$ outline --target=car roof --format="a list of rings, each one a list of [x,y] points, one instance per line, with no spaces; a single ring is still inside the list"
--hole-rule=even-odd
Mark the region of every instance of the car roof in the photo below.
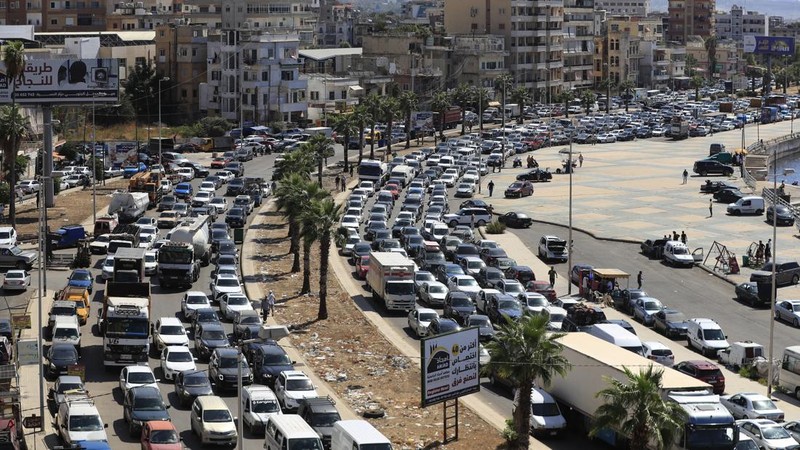
[[[709,361],[703,360],[690,360],[682,362],[685,364],[691,365],[699,369],[704,370],[711,370],[718,369],[717,365]]]
[[[438,315],[438,314],[434,309],[428,308],[417,308],[415,309],[419,312],[417,313],[433,313]]]
[[[61,383],[78,383],[82,385],[84,384],[81,378],[82,377],[70,375],[62,375],[57,378],[57,380]]]
[[[287,378],[291,378],[308,379],[308,377],[304,372],[296,370],[287,370],[280,372]]]
[[[153,373],[152,368],[151,370],[149,366],[131,365],[130,366],[126,366],[128,373]]]
[[[662,343],[657,341],[643,341],[642,344],[652,350],[659,349],[669,349],[669,347]]]
[[[198,402],[203,409],[210,409],[229,410],[229,409],[223,399],[218,396],[212,395],[204,396],[197,397],[195,401]]]
[[[219,279],[233,279],[238,281],[238,278],[233,275],[229,274],[218,274],[216,278]]]
[[[162,317],[159,319],[162,325],[182,325],[182,322],[176,317]]]
[[[136,386],[131,389],[132,395],[143,397],[152,397],[161,399],[161,394],[158,388],[153,386]]]
[[[152,420],[154,421],[149,421],[144,424],[150,429],[154,431],[159,430],[176,430],[175,425],[170,421],[156,420]]]
[[[220,357],[237,357],[238,355],[238,349],[232,348],[217,348],[213,351]]]

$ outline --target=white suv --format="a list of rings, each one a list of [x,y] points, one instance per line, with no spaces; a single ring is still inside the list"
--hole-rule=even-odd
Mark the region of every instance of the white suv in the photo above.
[[[730,347],[725,334],[719,325],[714,320],[705,318],[695,318],[687,320],[687,340],[689,348],[697,349],[701,354],[711,356],[716,356],[718,351],[726,349]]]
[[[318,397],[316,388],[308,377],[302,371],[288,370],[280,373],[275,382],[275,393],[284,410],[292,412],[297,411],[302,400],[308,398],[314,398]]]
[[[55,427],[57,432],[68,446],[75,444],[82,441],[107,441],[107,434],[105,430],[108,426],[103,421],[93,401],[84,395],[72,400],[69,395],[60,406],[56,416]]]
[[[442,221],[446,223],[451,227],[454,227],[458,225],[467,225],[484,226],[492,221],[492,216],[486,209],[480,208],[463,208],[454,213],[444,215]]]
[[[13,227],[0,227],[0,246],[13,246],[17,245],[17,233]]]

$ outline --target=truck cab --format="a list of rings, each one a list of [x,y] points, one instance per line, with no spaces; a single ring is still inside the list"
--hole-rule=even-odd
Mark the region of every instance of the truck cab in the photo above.
[[[54,300],[71,301],[76,304],[76,309],[79,322],[82,326],[87,322],[90,312],[90,296],[87,288],[67,286],[56,294]]]
[[[540,388],[533,387],[531,394],[530,433],[535,436],[557,436],[566,430],[566,421],[562,414],[556,401],[549,393]],[[512,416],[517,407],[516,395],[514,401],[512,408]]]

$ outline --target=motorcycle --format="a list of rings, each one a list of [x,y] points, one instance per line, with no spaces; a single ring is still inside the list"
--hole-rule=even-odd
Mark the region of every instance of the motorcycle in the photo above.
[[[522,166],[522,162],[520,158],[515,158],[515,159],[513,162],[513,168],[523,167]]]

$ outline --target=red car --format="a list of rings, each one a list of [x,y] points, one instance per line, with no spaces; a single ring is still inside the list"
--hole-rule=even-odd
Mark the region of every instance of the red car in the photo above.
[[[533,184],[528,181],[514,181],[505,191],[504,196],[507,198],[513,197],[520,198],[524,196],[529,196],[533,195],[534,189]]]
[[[544,280],[534,280],[526,283],[526,290],[530,292],[535,292],[540,294],[546,297],[551,302],[555,301],[557,298],[556,292],[553,287],[548,281]]]
[[[224,169],[224,167],[231,161],[227,158],[223,157],[215,157],[209,166],[213,169]]]
[[[141,436],[141,448],[144,450],[180,450],[183,448],[179,434],[172,422],[168,421],[148,421],[143,425]]]
[[[721,395],[725,392],[725,377],[717,365],[711,362],[703,360],[692,360],[681,362],[675,365],[674,369],[700,380],[712,385],[714,394]]]
[[[387,190],[391,192],[395,199],[399,198],[400,188],[397,184],[391,183],[387,183],[383,188],[382,190]]]
[[[360,279],[365,279],[368,271],[369,271],[369,263],[370,257],[367,255],[361,257],[361,259],[357,262],[355,268],[357,277]]]

